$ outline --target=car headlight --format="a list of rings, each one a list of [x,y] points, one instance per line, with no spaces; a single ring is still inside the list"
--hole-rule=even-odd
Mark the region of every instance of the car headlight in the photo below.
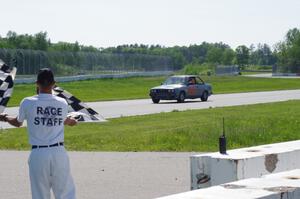
[[[169,89],[168,92],[173,93],[175,91],[173,89]]]
[[[156,91],[157,90],[151,89],[150,92],[155,93]]]

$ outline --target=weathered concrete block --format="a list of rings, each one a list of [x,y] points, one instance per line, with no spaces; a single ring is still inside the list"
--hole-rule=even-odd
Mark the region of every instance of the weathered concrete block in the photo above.
[[[263,178],[252,178],[211,187],[187,192],[164,197],[159,199],[255,199],[300,199],[300,169],[290,171],[275,174],[271,174],[261,177]]]
[[[257,146],[255,147],[245,148],[228,151],[228,155],[223,155],[219,153],[213,153],[191,156],[191,190],[208,187],[234,181],[243,179],[259,177],[263,175],[291,170],[300,168],[300,141],[292,141],[290,142],[286,142],[274,144]]]

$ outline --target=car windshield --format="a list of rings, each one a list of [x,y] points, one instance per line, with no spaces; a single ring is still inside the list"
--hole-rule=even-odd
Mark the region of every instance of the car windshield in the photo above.
[[[183,77],[170,77],[162,84],[166,85],[175,84],[184,84],[185,82],[185,78]]]

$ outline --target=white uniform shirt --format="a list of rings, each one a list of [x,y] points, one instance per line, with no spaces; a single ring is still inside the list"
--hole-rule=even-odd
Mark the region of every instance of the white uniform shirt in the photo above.
[[[64,141],[64,120],[66,119],[68,110],[68,105],[65,99],[56,96],[51,94],[38,94],[40,95],[25,98],[21,103],[19,110],[19,114],[17,119],[20,123],[27,119],[27,128],[29,136],[29,143],[32,145],[49,145]]]

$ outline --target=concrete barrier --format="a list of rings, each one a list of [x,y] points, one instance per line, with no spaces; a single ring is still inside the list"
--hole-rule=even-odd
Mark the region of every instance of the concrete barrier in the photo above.
[[[159,198],[160,199],[255,199],[300,199],[300,170],[299,169],[275,174],[271,174],[264,176],[261,178],[252,178],[211,187],[187,192],[168,196]]]
[[[250,178],[260,177],[267,174],[281,172],[300,168],[300,139],[299,141],[295,141],[252,147],[233,150],[228,151],[228,155],[223,155],[219,153],[213,153],[191,156],[191,190],[218,185],[229,182]]]
[[[173,71],[154,71],[150,72],[131,72],[116,74],[105,74],[85,75],[68,76],[60,77],[56,77],[56,81],[59,82],[82,81],[81,80],[101,79],[121,78],[136,77],[144,77],[159,76],[172,75],[173,73]],[[16,79],[15,78],[15,83],[18,84],[23,84],[34,83],[36,80],[36,78],[18,78],[18,75]]]

